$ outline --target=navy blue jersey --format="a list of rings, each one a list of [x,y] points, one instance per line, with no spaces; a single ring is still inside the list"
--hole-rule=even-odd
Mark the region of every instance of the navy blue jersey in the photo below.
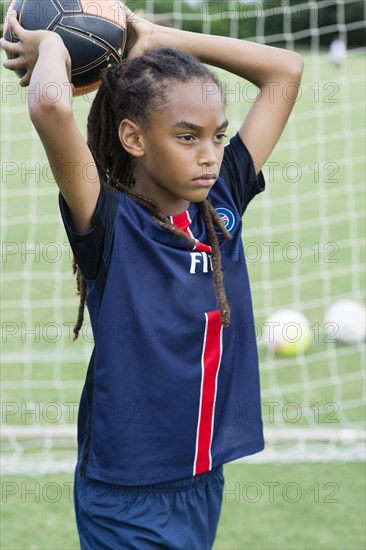
[[[231,460],[263,450],[263,442],[257,350],[249,282],[242,243],[242,216],[250,200],[264,188],[263,175],[255,176],[252,158],[237,134],[226,147],[220,175],[208,198],[234,238],[226,241],[218,231],[227,299],[231,310],[231,326],[222,328],[215,292],[210,252],[204,222],[196,204],[192,203],[187,211],[170,220],[198,241],[194,246],[161,228],[144,209],[123,193],[101,189],[91,231],[82,236],[75,233],[64,199],[60,198],[61,211],[74,255],[88,283],[89,292],[87,301],[95,343],[80,404],[78,427],[79,456],[87,476],[107,482],[128,485],[159,483],[202,473]]]

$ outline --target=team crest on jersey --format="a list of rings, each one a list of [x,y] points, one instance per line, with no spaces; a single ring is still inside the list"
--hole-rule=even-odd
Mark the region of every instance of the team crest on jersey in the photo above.
[[[225,227],[229,232],[233,230],[236,224],[236,218],[234,212],[226,207],[218,207],[215,209]]]

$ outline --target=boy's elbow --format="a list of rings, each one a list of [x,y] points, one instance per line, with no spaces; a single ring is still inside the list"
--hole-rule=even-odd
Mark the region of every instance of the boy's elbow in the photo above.
[[[296,52],[288,52],[289,58],[287,67],[288,75],[291,79],[293,81],[300,83],[304,69],[304,59],[301,55]]]
[[[61,101],[42,100],[37,102],[36,101],[29,104],[29,115],[33,124],[37,129],[46,126],[54,125],[57,121],[61,121],[66,119],[72,115],[71,105]]]

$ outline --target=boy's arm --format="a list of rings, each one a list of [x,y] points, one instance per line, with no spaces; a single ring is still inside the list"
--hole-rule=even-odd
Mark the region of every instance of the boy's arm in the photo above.
[[[99,179],[94,160],[89,149],[74,120],[72,108],[72,87],[70,83],[70,61],[68,53],[60,37],[55,33],[44,31],[27,31],[20,26],[15,16],[9,16],[9,26],[19,39],[19,43],[11,43],[1,40],[1,46],[8,52],[18,55],[17,59],[7,60],[4,65],[9,69],[24,68],[28,71],[19,84],[24,86],[29,83],[28,105],[30,117],[43,143],[55,179],[68,205],[76,231],[83,234],[88,231],[100,191]]]
[[[252,156],[257,173],[266,161],[279,139],[289,117],[297,97],[303,69],[303,60],[297,53],[247,41],[224,37],[206,35],[153,25],[128,11],[128,22],[133,31],[134,41],[130,46],[130,56],[137,55],[145,50],[163,47],[172,47],[194,55],[204,62],[228,71],[253,83],[259,88],[258,96],[248,113],[239,130],[239,134]]]

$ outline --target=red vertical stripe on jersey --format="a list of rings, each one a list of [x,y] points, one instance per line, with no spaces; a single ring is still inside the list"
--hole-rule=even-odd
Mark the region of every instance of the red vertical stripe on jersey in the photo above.
[[[201,362],[202,375],[201,373],[201,386],[199,412],[196,440],[196,448],[193,472],[193,476],[210,470],[212,466],[211,451],[211,446],[213,433],[216,395],[218,374],[221,361],[222,351],[222,327],[220,313],[219,311],[214,311],[205,313],[206,323]]]
[[[196,241],[196,246],[192,249],[201,252],[208,252],[208,253],[212,252],[211,247],[205,244],[200,242],[194,237],[190,228],[191,221],[188,210],[178,215],[170,217],[172,224],[173,224]]]
[[[187,211],[175,216],[171,216],[171,222],[182,231],[191,237],[191,238],[195,239],[190,229],[191,220],[188,211]]]

